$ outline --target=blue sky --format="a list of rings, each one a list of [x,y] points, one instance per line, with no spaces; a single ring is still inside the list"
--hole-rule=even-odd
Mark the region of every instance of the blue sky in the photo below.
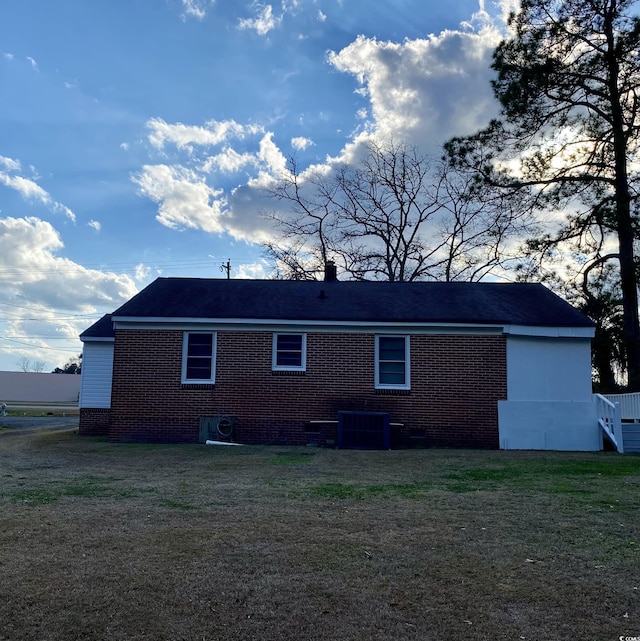
[[[0,6],[0,230],[0,370],[17,370],[22,357],[43,362],[48,372],[82,350],[76,335],[103,314],[114,309],[158,276],[223,277],[219,266],[230,258],[233,277],[264,277],[269,274],[259,243],[271,233],[264,213],[278,206],[263,193],[293,153],[303,168],[350,160],[367,141],[403,138],[432,153],[450,136],[473,132],[497,112],[489,87],[491,53],[504,31],[504,19],[513,2],[483,0],[285,0],[271,4],[230,0],[3,0]]]

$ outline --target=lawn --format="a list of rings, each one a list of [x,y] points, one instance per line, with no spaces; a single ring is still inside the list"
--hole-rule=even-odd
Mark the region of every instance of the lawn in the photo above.
[[[380,452],[301,448],[117,445],[67,432],[19,434],[0,434],[0,640],[152,640],[156,641],[275,640],[444,640],[479,639],[615,641],[620,637],[640,636],[640,457],[604,454],[492,452],[429,449]]]

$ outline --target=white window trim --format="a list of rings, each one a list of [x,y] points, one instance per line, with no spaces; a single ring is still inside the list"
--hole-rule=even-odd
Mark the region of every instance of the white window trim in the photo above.
[[[217,332],[194,332],[188,331],[183,334],[182,362],[181,383],[184,384],[211,384],[215,383],[216,365],[217,339]],[[187,378],[188,337],[193,334],[203,334],[212,335],[211,373],[211,379],[197,379]]]
[[[274,332],[272,339],[272,371],[293,371],[302,372],[306,371],[306,345],[307,337],[306,333],[298,332]],[[278,336],[283,336],[286,335],[302,336],[301,349],[301,366],[282,366],[277,365],[277,340]]]
[[[402,334],[383,334],[375,336],[375,389],[406,390],[411,390],[410,365],[410,336]],[[405,338],[405,384],[384,384],[380,382],[379,357],[379,346],[380,338]]]

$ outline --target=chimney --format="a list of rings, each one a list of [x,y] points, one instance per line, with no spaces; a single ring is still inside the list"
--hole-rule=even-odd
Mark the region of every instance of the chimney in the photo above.
[[[333,260],[329,260],[325,262],[324,275],[324,281],[326,282],[337,281],[337,268]]]

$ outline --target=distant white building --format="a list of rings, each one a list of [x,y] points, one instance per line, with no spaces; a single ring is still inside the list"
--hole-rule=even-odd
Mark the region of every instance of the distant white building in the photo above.
[[[8,404],[15,403],[60,403],[77,404],[79,396],[81,375],[44,373],[0,371],[0,401]]]

